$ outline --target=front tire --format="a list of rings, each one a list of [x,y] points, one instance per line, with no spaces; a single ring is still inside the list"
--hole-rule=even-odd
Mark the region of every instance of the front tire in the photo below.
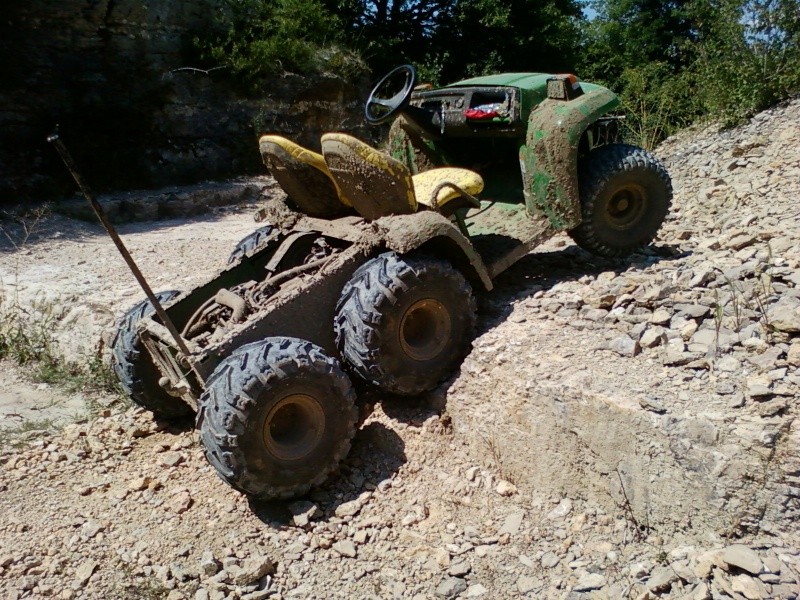
[[[156,312],[149,300],[144,300],[133,307],[123,316],[111,344],[111,365],[124,391],[134,403],[150,411],[158,418],[170,419],[183,417],[192,413],[193,409],[184,401],[167,393],[158,383],[161,375],[137,334],[137,322]],[[166,303],[181,293],[173,290],[157,293],[156,298],[162,303]]]
[[[197,424],[206,457],[222,479],[237,490],[259,499],[278,499],[295,497],[322,483],[349,451],[357,419],[355,396],[350,381],[333,358],[328,357],[321,348],[305,340],[283,337],[271,337],[238,349],[215,369],[200,400]]]
[[[582,221],[580,225],[568,233],[574,241],[585,250],[604,257],[623,257],[641,249],[653,241],[668,212],[672,197],[672,187],[669,175],[666,170],[656,158],[641,148],[625,144],[611,144],[592,151],[581,171],[580,186]]]
[[[461,273],[445,260],[422,256],[404,258],[391,251],[380,255],[361,266],[346,285],[339,301],[334,325],[337,345],[342,355],[359,376],[388,392],[404,395],[415,395],[434,388],[450,375],[466,354],[472,338],[476,317],[476,304],[471,288]]]

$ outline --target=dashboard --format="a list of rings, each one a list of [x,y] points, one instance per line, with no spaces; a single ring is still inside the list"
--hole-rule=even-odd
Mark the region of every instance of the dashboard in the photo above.
[[[426,113],[424,127],[445,137],[519,137],[525,135],[525,126],[520,117],[519,88],[506,86],[467,86],[414,91],[410,105]],[[415,120],[419,120],[420,111],[414,111]]]

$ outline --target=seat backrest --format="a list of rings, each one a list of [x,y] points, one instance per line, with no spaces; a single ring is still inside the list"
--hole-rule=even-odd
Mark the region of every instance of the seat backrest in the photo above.
[[[327,133],[322,136],[322,150],[325,161],[334,180],[344,196],[348,198],[357,212],[365,219],[372,220],[388,215],[415,213],[417,206],[411,174],[405,165],[354,137],[341,133]]]
[[[275,135],[265,135],[260,138],[259,146],[263,161],[272,175],[294,204],[303,212],[313,217],[328,218],[340,216],[349,212],[349,204],[346,197],[341,197],[322,155],[302,147],[283,137]]]

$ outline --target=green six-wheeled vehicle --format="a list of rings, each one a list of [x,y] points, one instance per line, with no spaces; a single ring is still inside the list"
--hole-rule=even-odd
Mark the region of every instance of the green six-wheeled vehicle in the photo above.
[[[436,387],[453,373],[470,347],[476,316],[475,291],[492,289],[492,279],[553,234],[566,230],[579,245],[594,253],[615,258],[638,250],[652,242],[669,208],[672,184],[664,168],[648,152],[621,142],[617,97],[605,88],[580,82],[571,75],[509,74],[472,79],[438,89],[418,88],[413,67],[396,68],[375,87],[366,104],[366,120],[377,124],[393,119],[387,154],[341,132],[323,135],[321,155],[274,134],[261,137],[260,148],[265,163],[287,194],[286,200],[270,200],[258,216],[267,223],[241,242],[217,276],[189,293],[165,292],[132,308],[122,320],[112,345],[112,364],[129,396],[161,418],[197,412],[197,426],[208,460],[232,487],[258,498],[293,497],[322,482],[348,452],[358,421],[355,386],[374,386],[392,394],[414,395]]]

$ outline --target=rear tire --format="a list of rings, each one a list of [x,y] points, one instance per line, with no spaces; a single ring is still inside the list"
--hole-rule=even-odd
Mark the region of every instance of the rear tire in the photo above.
[[[239,348],[215,369],[200,400],[197,424],[206,457],[222,479],[237,490],[259,499],[279,499],[297,496],[322,483],[348,453],[358,415],[352,385],[336,360],[325,355],[323,350],[310,342],[294,338],[271,337]]]
[[[114,338],[111,344],[111,366],[118,378],[122,388],[134,403],[150,411],[158,418],[169,419],[183,417],[193,413],[193,409],[181,399],[170,395],[158,384],[161,375],[137,334],[137,322],[153,314],[155,310],[149,300],[144,300],[133,307],[124,315],[119,324]],[[156,298],[162,303],[166,303],[181,293],[173,290],[157,293]]]
[[[246,256],[263,247],[276,238],[281,231],[271,225],[267,225],[257,229],[239,241],[229,256],[227,264],[231,265],[238,262]]]
[[[608,257],[623,257],[641,249],[653,241],[668,212],[672,197],[672,188],[669,174],[656,158],[639,147],[623,144],[613,144],[597,148],[589,155],[587,164],[581,170],[580,186],[582,223],[568,234],[584,249],[597,255]]]
[[[434,388],[452,373],[466,354],[471,342],[476,319],[476,304],[471,288],[461,273],[446,261],[425,256],[405,257],[389,252],[380,255],[361,266],[345,286],[339,301],[334,325],[337,347],[347,362],[359,376],[388,392],[404,395],[415,395]]]

